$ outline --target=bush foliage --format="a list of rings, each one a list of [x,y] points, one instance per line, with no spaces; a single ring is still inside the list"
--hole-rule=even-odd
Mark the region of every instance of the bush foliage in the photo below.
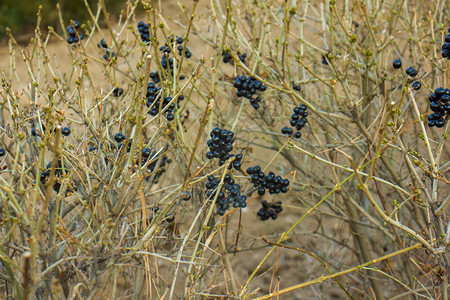
[[[40,6],[42,6],[42,20],[41,28],[44,30],[49,26],[60,29],[58,17],[57,4],[60,5],[63,18],[67,20],[76,19],[83,22],[87,20],[88,14],[85,5],[84,0],[38,0],[34,1],[26,0],[2,0],[0,3],[0,39],[5,36],[5,31],[8,26],[11,29],[13,34],[19,34],[30,33],[36,25],[36,15]],[[123,7],[124,1],[116,0],[105,0],[106,5],[111,14],[117,13],[120,8]],[[97,1],[87,0],[88,4],[93,8],[97,5]]]
[[[443,1],[355,0],[280,1],[228,0],[158,1],[127,1],[125,13],[113,20],[103,6],[84,15],[82,1],[67,1],[64,7],[64,28],[74,19],[69,29],[45,32],[31,30],[32,38],[27,46],[10,37],[5,58],[0,63],[0,299],[324,299],[449,299],[450,247],[450,149],[449,145],[450,65],[446,50],[450,49],[449,10]],[[27,3],[3,5],[14,18]],[[31,16],[36,6],[23,8]],[[42,5],[54,7],[53,1]]]

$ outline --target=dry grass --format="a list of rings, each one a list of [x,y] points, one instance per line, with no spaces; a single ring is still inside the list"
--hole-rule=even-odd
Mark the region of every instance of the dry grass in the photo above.
[[[0,297],[11,299],[269,299],[342,298],[361,299],[448,299],[449,247],[449,122],[442,128],[427,127],[428,97],[436,87],[450,87],[449,61],[441,58],[440,48],[447,32],[448,7],[441,1],[223,1],[128,1],[118,23],[111,23],[102,0],[90,13],[92,20],[80,28],[88,36],[76,47],[65,44],[66,33],[42,35],[38,27],[28,46],[20,46],[12,36],[0,67],[2,86],[0,90],[0,147],[7,151],[1,159],[0,188],[1,243],[0,248]],[[212,174],[222,179],[229,173],[248,197],[246,209],[234,208],[219,217],[213,200],[205,196],[206,177]],[[229,171],[225,165],[206,158],[206,141],[215,125],[235,132],[234,152],[243,154],[242,169]],[[163,106],[155,117],[147,114],[146,89],[150,72],[158,70],[163,77],[160,96],[183,97],[171,122],[166,119]],[[272,171],[291,181],[287,194],[258,196],[245,169],[258,164],[265,172]],[[237,98],[233,82],[236,75],[254,76],[267,86],[259,109],[254,109],[245,98]],[[162,69],[160,48],[170,35],[182,36],[193,57],[174,55],[174,75]],[[301,104],[308,106],[309,117],[300,139],[288,138],[279,131],[288,124],[293,107]],[[260,221],[256,215],[263,199],[271,202],[282,201],[283,210],[276,220]],[[142,43],[135,25],[142,19],[148,21],[153,38],[149,44]],[[419,70],[420,91],[411,90],[412,79],[403,72],[410,65]],[[116,56],[108,61],[102,58],[106,51],[96,46],[103,37]],[[140,152],[145,146],[159,154],[146,161]],[[121,149],[113,139],[118,131],[128,136]],[[223,51],[231,53],[234,61],[229,65],[222,62]],[[402,70],[393,70],[392,60],[402,58]],[[125,94],[114,98],[113,89],[121,87]],[[238,58],[237,51],[248,54],[244,64]],[[72,130],[68,137],[60,132],[66,125]],[[292,89],[292,80],[301,85],[301,92]],[[99,19],[107,23],[106,29],[98,26]],[[60,186],[58,194],[53,188],[56,182]],[[60,20],[64,28],[70,20]],[[32,126],[39,132],[31,136]],[[47,170],[45,181],[39,178]]]

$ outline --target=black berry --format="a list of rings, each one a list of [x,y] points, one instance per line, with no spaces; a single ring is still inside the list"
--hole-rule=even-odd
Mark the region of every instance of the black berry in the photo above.
[[[116,133],[114,137],[115,141],[118,143],[122,143],[126,138],[126,136],[119,132],[120,133]]]
[[[303,105],[297,106],[299,107],[294,107],[293,112],[292,116],[291,114],[290,124],[292,128],[286,127],[281,128],[281,133],[290,137],[294,136],[294,138],[298,139],[302,136],[300,130],[306,125],[307,121],[307,117],[308,115],[306,106],[302,104]],[[294,134],[294,130],[295,128],[296,132]]]
[[[415,81],[414,83],[413,81],[412,88],[415,90],[419,90],[421,87],[421,83],[419,81]]]
[[[105,40],[103,39],[101,39],[101,40],[97,45],[99,48],[108,49],[108,46]]]
[[[445,37],[445,41],[446,43],[450,43],[450,34],[447,34]]]
[[[239,97],[244,97],[250,100],[250,104],[257,110],[260,106],[259,102],[261,101],[261,97],[258,95],[254,98],[252,97],[260,92],[264,92],[266,90],[266,86],[261,82],[252,76],[248,77],[242,76],[236,76],[233,86],[237,89],[236,96]]]
[[[165,220],[167,223],[170,223],[174,221],[175,220],[175,216],[172,214],[167,214]]]
[[[137,25],[138,30],[142,41],[145,43],[149,43],[150,41],[150,35],[149,28],[149,24],[142,22],[144,21],[139,21]]]
[[[63,127],[61,131],[61,133],[65,136],[69,136],[71,132],[70,128],[66,127]]]
[[[262,201],[261,202],[262,208],[257,212],[257,216],[263,221],[270,219],[274,219],[273,220],[277,219],[279,213],[282,212],[282,202],[278,201],[274,203],[269,203],[265,200],[264,200]]]
[[[447,118],[450,114],[450,89],[441,87],[439,87],[429,96],[430,106],[430,110],[434,112],[428,115],[428,127],[434,127],[441,128],[445,126]]]
[[[292,85],[293,89],[297,91],[301,91],[301,86],[296,84],[295,83],[293,80]]]
[[[118,97],[120,97],[123,93],[124,92],[122,88],[114,88],[113,91],[113,96],[117,98]]]
[[[189,201],[191,198],[191,192],[187,191],[184,191],[181,195],[181,200],[185,201]]]
[[[215,177],[211,175],[207,178],[208,180],[205,185],[206,189],[206,195],[210,201],[216,197],[217,213],[222,216],[229,209],[231,204],[235,208],[239,207],[243,208],[247,206],[246,205],[247,196],[241,194],[240,189],[240,185],[235,183],[231,175],[227,174],[224,179],[223,187],[219,190],[220,179]]]
[[[415,68],[412,67],[408,67],[406,70],[406,74],[411,77],[413,77],[417,76],[418,72]]]
[[[401,68],[402,64],[402,63],[401,59],[396,59],[393,61],[393,65],[394,69],[397,69]]]

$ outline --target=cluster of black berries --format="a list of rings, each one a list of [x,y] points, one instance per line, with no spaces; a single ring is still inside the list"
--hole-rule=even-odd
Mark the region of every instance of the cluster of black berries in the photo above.
[[[218,188],[220,183],[220,178],[216,178],[212,175],[208,176],[206,184],[206,194],[208,198],[212,200],[216,197],[216,193],[218,193],[216,203],[217,207],[217,214],[223,216],[230,206],[231,205],[235,208],[239,207],[244,208],[248,205],[246,203],[247,197],[241,194],[240,189],[240,185],[235,183],[235,181],[230,174],[226,174],[224,178],[224,182],[222,187],[219,192]]]
[[[143,22],[144,21],[139,21],[137,26],[141,39],[144,43],[149,43],[150,41],[149,25],[148,24]]]
[[[219,166],[221,166],[229,159],[235,157],[234,161],[230,164],[229,169],[236,168],[234,169],[239,170],[241,166],[242,154],[235,155],[230,153],[233,149],[234,137],[234,133],[225,129],[220,129],[219,127],[215,127],[210,133],[211,140],[210,138],[207,142],[207,144],[210,150],[205,154],[208,159],[219,158]]]
[[[223,49],[222,55],[222,59],[224,63],[229,63],[234,60],[230,53],[224,50]],[[237,55],[239,56],[239,60],[243,63],[245,63],[245,60],[247,56],[246,52],[241,54],[238,50]]]
[[[293,136],[297,139],[301,137],[301,129],[306,125],[307,121],[308,112],[306,111],[307,107],[303,104],[297,107],[294,107],[293,112],[294,112],[291,116],[290,124],[292,128],[288,127],[284,127],[281,129],[281,133],[290,137]],[[294,128],[297,130],[294,134]]]
[[[418,73],[418,72],[415,68],[411,67],[408,67],[406,70],[406,74],[412,78],[416,77]],[[393,65],[394,69],[400,69],[402,65],[402,63],[401,59],[396,59],[393,61]],[[412,85],[412,89],[417,90],[419,90],[421,87],[422,86],[420,82],[418,81],[414,81]]]
[[[114,88],[112,92],[114,97],[116,97],[116,98],[121,96],[123,93],[124,92],[122,88],[117,88],[119,87],[115,88]]]
[[[296,85],[294,81],[290,82],[292,83],[292,88],[296,91],[301,91],[301,86],[297,84]]]
[[[266,193],[266,189],[268,189],[270,194],[274,194],[285,193],[289,190],[287,188],[291,182],[287,179],[283,179],[280,175],[276,176],[271,170],[266,176],[259,166],[255,166],[253,167],[249,167],[246,171],[248,175],[251,175],[251,181],[256,189],[258,187],[258,195],[262,196]]]
[[[170,68],[170,74],[173,74],[174,63],[173,62],[173,58],[168,58],[168,56],[164,55],[163,56],[161,60],[161,65],[165,70],[169,70]]]
[[[5,149],[1,148],[0,149],[0,157],[3,157],[6,153]]]
[[[118,144],[117,143],[117,148],[120,149],[123,147],[123,143],[126,139],[127,137],[123,134],[119,132],[115,134],[114,139]],[[133,140],[131,137],[130,140],[128,142],[127,148],[127,152],[130,152],[131,148],[131,147]]]
[[[67,173],[67,170],[64,168],[63,170],[62,164],[60,159],[57,160],[57,164],[55,167],[55,179],[53,187],[53,190],[58,193],[60,191],[61,185],[60,181],[61,177],[64,173]],[[52,166],[52,162],[49,162],[46,167],[46,168],[41,171],[41,173],[40,180],[42,184],[45,184],[49,178]],[[68,188],[67,193],[72,192],[72,190]]]
[[[178,52],[178,55],[182,55],[184,49],[184,54],[186,58],[190,58],[192,55],[188,47],[184,48],[182,44],[183,44],[184,40],[182,37],[174,36],[176,37],[170,36],[167,41],[163,46],[161,46],[159,50],[164,53],[168,53],[167,54],[171,53],[171,48],[172,44],[176,43],[177,47],[176,48]]]
[[[167,155],[160,156],[157,152],[152,150],[148,148],[143,148],[141,152],[142,160],[142,165],[146,165],[144,164],[148,162],[146,161],[152,161],[148,164],[147,169],[152,173],[156,171],[156,172],[154,180],[154,183],[157,183],[160,176],[166,171],[165,168],[166,165],[172,162],[173,161],[166,156]],[[151,179],[149,175],[146,179],[147,180]],[[159,167],[158,164],[158,160],[159,162]],[[155,168],[158,166],[158,169]],[[135,162],[138,163],[138,161]]]
[[[149,82],[146,95],[147,98],[146,105],[149,109],[148,113],[152,116],[158,115],[159,111],[165,109],[164,113],[167,120],[172,122],[174,119],[174,113],[180,102],[184,100],[184,95],[179,95],[175,102],[171,96],[162,97],[162,93],[161,88],[156,86],[153,82]]]
[[[176,49],[178,50],[178,54],[181,56],[184,50],[185,57],[189,59],[193,55],[186,46],[185,50],[182,44],[185,40],[181,37],[175,36],[176,37],[171,36],[163,46],[161,46],[159,50],[163,53],[161,60],[161,64],[162,68],[168,71],[170,75],[174,75],[174,58],[170,57],[169,56],[172,51],[171,47],[174,42],[178,45]],[[159,82],[161,80],[161,76],[158,72],[154,72],[152,79],[155,83]],[[180,75],[179,79],[182,80],[186,77],[184,75]]]
[[[450,60],[450,32],[450,28],[448,28],[448,33],[445,37],[445,41],[442,46],[442,57],[447,59]]]
[[[154,83],[156,84],[160,82],[161,80],[161,79],[160,75],[158,71],[154,71],[156,72],[150,72],[149,76]]]
[[[105,40],[103,39],[101,39],[101,40],[97,45],[98,48],[101,48],[105,50],[105,54],[103,56],[104,59],[109,61],[115,57],[116,55],[117,54],[110,49],[109,48]]]
[[[248,77],[243,76],[236,76],[233,86],[237,89],[237,97],[244,97],[250,100],[250,102],[255,109],[258,109],[260,106],[259,102],[261,101],[260,95],[255,98],[252,97],[258,92],[263,92],[266,90],[266,86],[261,82],[252,76]]]
[[[78,30],[80,26],[80,23],[77,21],[73,21],[73,26],[71,25],[67,26],[66,30],[68,34],[67,43],[72,44],[78,43],[80,40],[84,39],[84,34],[82,33],[78,33]]]
[[[281,201],[278,201],[274,203],[269,203],[265,200],[261,201],[262,207],[257,213],[257,216],[263,221],[267,220],[271,217],[274,221],[278,216],[278,215],[282,210]]]
[[[430,109],[434,112],[428,115],[428,126],[431,127],[437,126],[435,127],[441,128],[445,125],[446,119],[450,114],[450,89],[441,87],[438,87],[429,97]]]

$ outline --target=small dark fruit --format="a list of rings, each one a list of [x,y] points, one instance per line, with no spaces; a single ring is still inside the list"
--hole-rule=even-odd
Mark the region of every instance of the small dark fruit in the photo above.
[[[292,85],[293,89],[297,91],[301,91],[301,86],[297,84],[296,85],[294,81],[292,81]]]
[[[435,91],[436,96],[439,98],[443,95],[444,95],[446,91],[445,90],[443,87],[438,87]]]
[[[421,83],[419,81],[415,81],[414,83],[413,81],[412,88],[415,90],[419,90],[421,87]]]
[[[116,133],[114,137],[115,141],[118,143],[122,143],[126,138],[126,136],[119,132],[120,133]]]
[[[435,120],[434,119],[435,125],[437,128],[441,128],[444,127],[445,123],[445,120],[443,118],[439,118]]]
[[[174,221],[175,220],[175,216],[172,214],[167,214],[165,220],[167,223],[170,223]]]
[[[450,43],[450,34],[447,34],[445,38],[445,42],[448,43]]]
[[[189,201],[191,199],[191,195],[192,196],[190,191],[184,191],[181,195],[181,200],[185,201]]]
[[[69,136],[71,132],[70,128],[66,127],[63,127],[61,131],[61,133],[65,136]]]
[[[417,76],[418,72],[415,68],[412,67],[408,67],[406,70],[406,74],[411,77],[413,77]]]
[[[393,62],[393,66],[396,70],[397,69],[401,68],[402,64],[402,63],[401,59],[395,59]]]
[[[150,157],[151,153],[152,153],[151,149],[147,148],[143,148],[141,152],[141,154],[143,158],[147,158]]]

